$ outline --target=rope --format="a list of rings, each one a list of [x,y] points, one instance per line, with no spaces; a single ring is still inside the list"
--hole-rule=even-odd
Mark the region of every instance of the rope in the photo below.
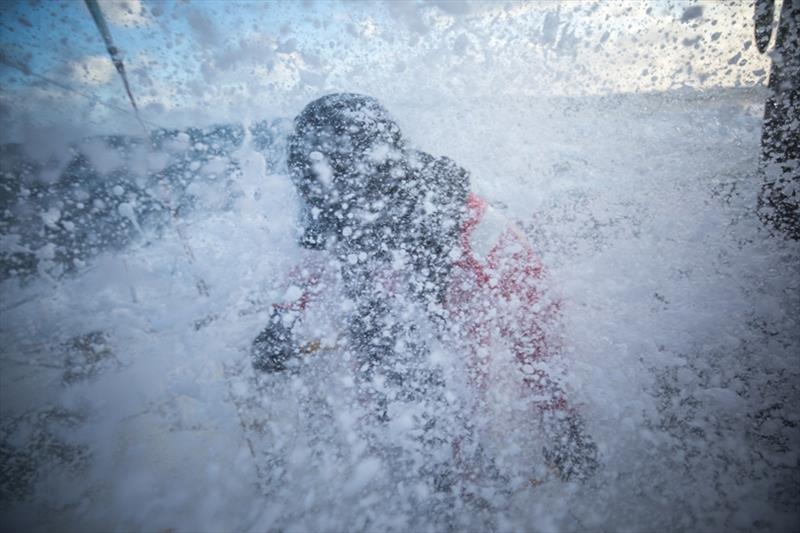
[[[85,0],[86,5],[89,10],[105,44],[112,61],[122,80],[136,117],[144,130],[147,138],[151,137],[145,123],[140,117],[137,105],[129,84],[120,52],[113,42],[109,29],[97,0]],[[189,243],[184,234],[177,218],[177,211],[172,202],[172,195],[169,185],[165,180],[164,184],[167,190],[167,198],[168,208],[173,226],[183,247],[185,253],[191,265],[195,263],[195,255]],[[197,290],[201,296],[208,297],[209,293],[208,286],[202,277],[195,274]]]
[[[149,120],[145,121],[129,110],[107,102],[98,97],[92,93],[79,90],[58,80],[33,72],[29,67],[20,62],[9,57],[0,50],[0,63],[10,68],[17,70],[23,74],[31,77],[39,79],[68,92],[81,96],[93,102],[95,102],[109,109],[138,118],[140,122],[144,122],[155,128],[164,129],[163,127]]]
[[[110,32],[97,0],[84,0],[102,37],[112,61],[123,82],[127,94],[134,110],[134,114],[149,137],[149,133],[145,124],[140,117],[138,107],[130,87],[120,52],[118,48],[114,45]]]

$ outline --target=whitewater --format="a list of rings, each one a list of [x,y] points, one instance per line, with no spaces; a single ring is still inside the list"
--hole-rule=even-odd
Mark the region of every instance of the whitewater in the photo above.
[[[798,510],[798,415],[800,262],[798,245],[767,232],[754,214],[759,183],[756,177],[763,95],[759,90],[730,90],[711,98],[689,90],[607,97],[384,102],[413,144],[431,153],[448,156],[470,171],[472,188],[527,232],[563,304],[568,391],[599,447],[602,467],[588,483],[565,483],[554,479],[519,492],[496,487],[481,499],[444,502],[420,479],[402,479],[373,454],[347,399],[352,382],[334,349],[317,352],[298,373],[256,377],[250,367],[249,346],[286,290],[286,274],[302,257],[297,243],[298,200],[286,173],[284,148],[292,117],[268,117],[269,141],[259,140],[257,124],[266,117],[229,117],[242,127],[238,140],[212,157],[193,156],[185,134],[168,146],[142,148],[135,156],[141,178],[177,159],[190,157],[180,191],[154,191],[114,174],[116,151],[96,141],[88,160],[120,188],[95,199],[105,202],[125,237],[86,256],[64,259],[64,241],[28,245],[16,229],[3,236],[4,254],[26,250],[36,259],[31,272],[3,277],[0,330],[0,453],[3,526],[19,530],[260,531],[458,529],[562,531],[567,530],[789,530]],[[68,197],[29,202],[42,227],[70,233]],[[146,195],[172,195],[187,204],[174,219],[146,222]],[[6,164],[4,184],[17,178]]]

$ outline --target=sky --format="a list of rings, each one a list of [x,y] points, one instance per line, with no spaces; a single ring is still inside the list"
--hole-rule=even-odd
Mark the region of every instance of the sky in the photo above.
[[[311,98],[334,90],[364,92],[394,102],[424,99],[573,96],[673,90],[687,87],[709,91],[721,87],[764,85],[769,61],[752,46],[752,3],[739,1],[496,2],[400,0],[384,2],[318,0],[273,2],[126,0],[100,0],[116,44],[123,52],[132,87],[145,119],[160,126],[291,114]],[[2,3],[0,26],[0,116],[10,124],[38,126],[65,122],[90,129],[135,127],[135,123],[119,109],[130,110],[121,84],[83,1],[77,0],[54,1],[18,0]]]

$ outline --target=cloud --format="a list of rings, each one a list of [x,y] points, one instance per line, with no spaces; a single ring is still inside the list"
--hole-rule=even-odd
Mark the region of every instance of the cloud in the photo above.
[[[131,27],[143,27],[151,24],[152,20],[143,7],[141,0],[99,0],[101,8],[108,22],[116,26]]]
[[[213,21],[199,9],[194,8],[187,11],[186,16],[189,24],[195,36],[200,44],[205,47],[211,47],[217,45],[220,40],[219,35]]]
[[[70,64],[70,73],[73,79],[83,84],[96,86],[106,84],[111,80],[116,70],[108,57],[104,55],[94,55],[92,56],[86,56]]]

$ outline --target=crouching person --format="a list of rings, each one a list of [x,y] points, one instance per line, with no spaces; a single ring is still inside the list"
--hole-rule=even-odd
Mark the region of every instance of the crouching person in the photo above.
[[[311,102],[297,117],[289,144],[288,163],[290,175],[303,201],[304,230],[300,245],[329,259],[318,267],[305,265],[294,275],[292,299],[275,306],[269,322],[253,343],[253,367],[266,372],[279,372],[296,365],[313,346],[299,344],[294,330],[303,322],[304,309],[325,290],[326,279],[337,279],[347,305],[346,342],[359,385],[368,389],[376,382],[395,382],[411,397],[442,388],[443,377],[415,363],[428,356],[432,341],[464,353],[464,382],[474,398],[469,416],[490,425],[501,441],[504,429],[513,430],[515,420],[502,421],[509,394],[518,409],[512,411],[537,431],[540,456],[563,480],[585,479],[597,469],[597,450],[576,410],[569,405],[563,391],[548,371],[548,363],[558,348],[558,336],[552,329],[558,322],[558,302],[547,299],[542,268],[523,233],[469,190],[468,173],[448,158],[437,158],[409,147],[391,116],[374,98],[355,94],[332,94]],[[467,442],[455,437],[452,443],[456,456],[466,457]]]

